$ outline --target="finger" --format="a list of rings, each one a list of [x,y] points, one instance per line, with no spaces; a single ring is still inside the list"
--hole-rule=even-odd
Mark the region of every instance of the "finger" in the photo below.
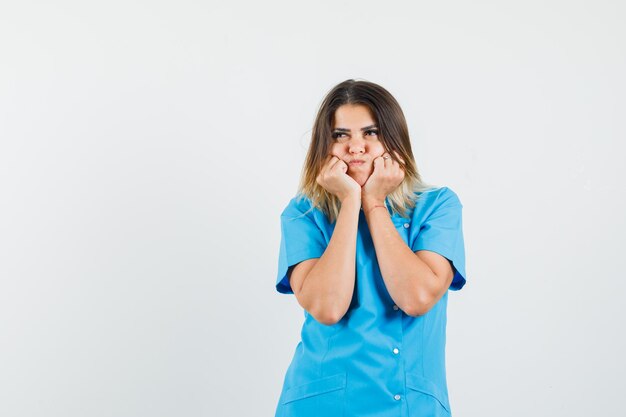
[[[338,157],[337,156],[333,156],[333,157],[329,163],[329,171],[330,171],[337,168],[339,166],[340,166],[343,161]]]
[[[385,160],[381,157],[376,157],[373,162],[374,168],[374,172],[381,169],[384,169],[385,165]]]
[[[327,171],[331,170],[334,165],[339,158],[337,156],[333,155],[329,155],[324,165],[325,166],[325,170]]]
[[[335,168],[339,167],[339,170],[340,168],[342,172],[346,173],[348,169],[348,167],[347,165],[343,160],[339,159],[334,163],[333,168]]]
[[[389,167],[393,166],[393,162],[394,162],[389,153],[385,152],[383,155],[383,159],[385,168],[389,168]]]

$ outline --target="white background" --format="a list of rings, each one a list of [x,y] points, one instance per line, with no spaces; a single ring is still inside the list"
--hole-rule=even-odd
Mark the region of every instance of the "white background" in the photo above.
[[[623,302],[626,240],[625,146],[626,132],[626,7],[621,1],[449,1],[441,2],[315,1],[215,2],[197,1],[2,1],[0,7],[0,416],[80,417],[119,416],[273,416],[284,376],[299,337],[303,314],[294,297],[275,292],[281,212],[295,192],[317,108],[330,87],[348,78],[366,79],[384,86],[398,99],[408,120],[416,162],[426,182],[453,188],[463,203],[467,266],[467,286],[449,297],[447,363],[450,400],[454,417],[549,416],[613,416],[621,414],[626,345]]]

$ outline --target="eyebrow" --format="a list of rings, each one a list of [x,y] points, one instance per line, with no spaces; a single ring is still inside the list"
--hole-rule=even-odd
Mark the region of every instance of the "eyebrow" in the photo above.
[[[363,131],[368,130],[373,128],[377,128],[377,125],[375,124],[361,128],[360,130]],[[350,132],[350,129],[342,128],[335,128],[334,131],[346,132]]]

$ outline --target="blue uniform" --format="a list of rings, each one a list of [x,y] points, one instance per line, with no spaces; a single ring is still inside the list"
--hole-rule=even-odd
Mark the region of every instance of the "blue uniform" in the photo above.
[[[275,417],[362,417],[366,416],[389,417],[419,417],[452,416],[448,397],[445,364],[446,316],[448,292],[424,315],[412,318],[395,305],[387,290],[379,268],[373,243],[364,213],[360,210],[356,247],[356,267],[355,288],[349,309],[342,319],[334,325],[325,325],[317,321],[305,309],[301,338],[285,376]],[[436,252],[451,261],[454,277],[449,290],[459,290],[465,285],[465,257],[460,200],[450,188],[443,187],[417,193],[416,207],[404,218],[395,213],[390,217],[403,241],[414,251],[425,250]],[[330,240],[335,224],[331,224],[317,207],[305,214],[312,206],[310,200],[302,195],[295,195],[281,214],[281,237],[276,288],[279,293],[293,294],[287,275],[289,267],[307,259],[321,257]]]

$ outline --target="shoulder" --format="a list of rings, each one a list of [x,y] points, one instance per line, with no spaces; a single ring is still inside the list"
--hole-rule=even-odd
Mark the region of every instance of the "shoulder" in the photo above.
[[[416,201],[415,206],[410,216],[416,224],[420,224],[433,215],[437,214],[442,214],[449,211],[461,211],[463,206],[457,194],[451,188],[444,186],[439,187],[432,187],[426,190],[416,192]]]
[[[462,207],[462,204],[456,192],[446,186],[442,186],[440,187],[434,187],[422,192],[416,192],[417,198],[417,204],[425,207],[452,206],[458,206]]]
[[[314,211],[317,210],[313,205],[310,199],[304,194],[298,193],[289,201],[281,213],[281,217],[288,218],[293,218],[300,217],[304,215],[312,216]]]

